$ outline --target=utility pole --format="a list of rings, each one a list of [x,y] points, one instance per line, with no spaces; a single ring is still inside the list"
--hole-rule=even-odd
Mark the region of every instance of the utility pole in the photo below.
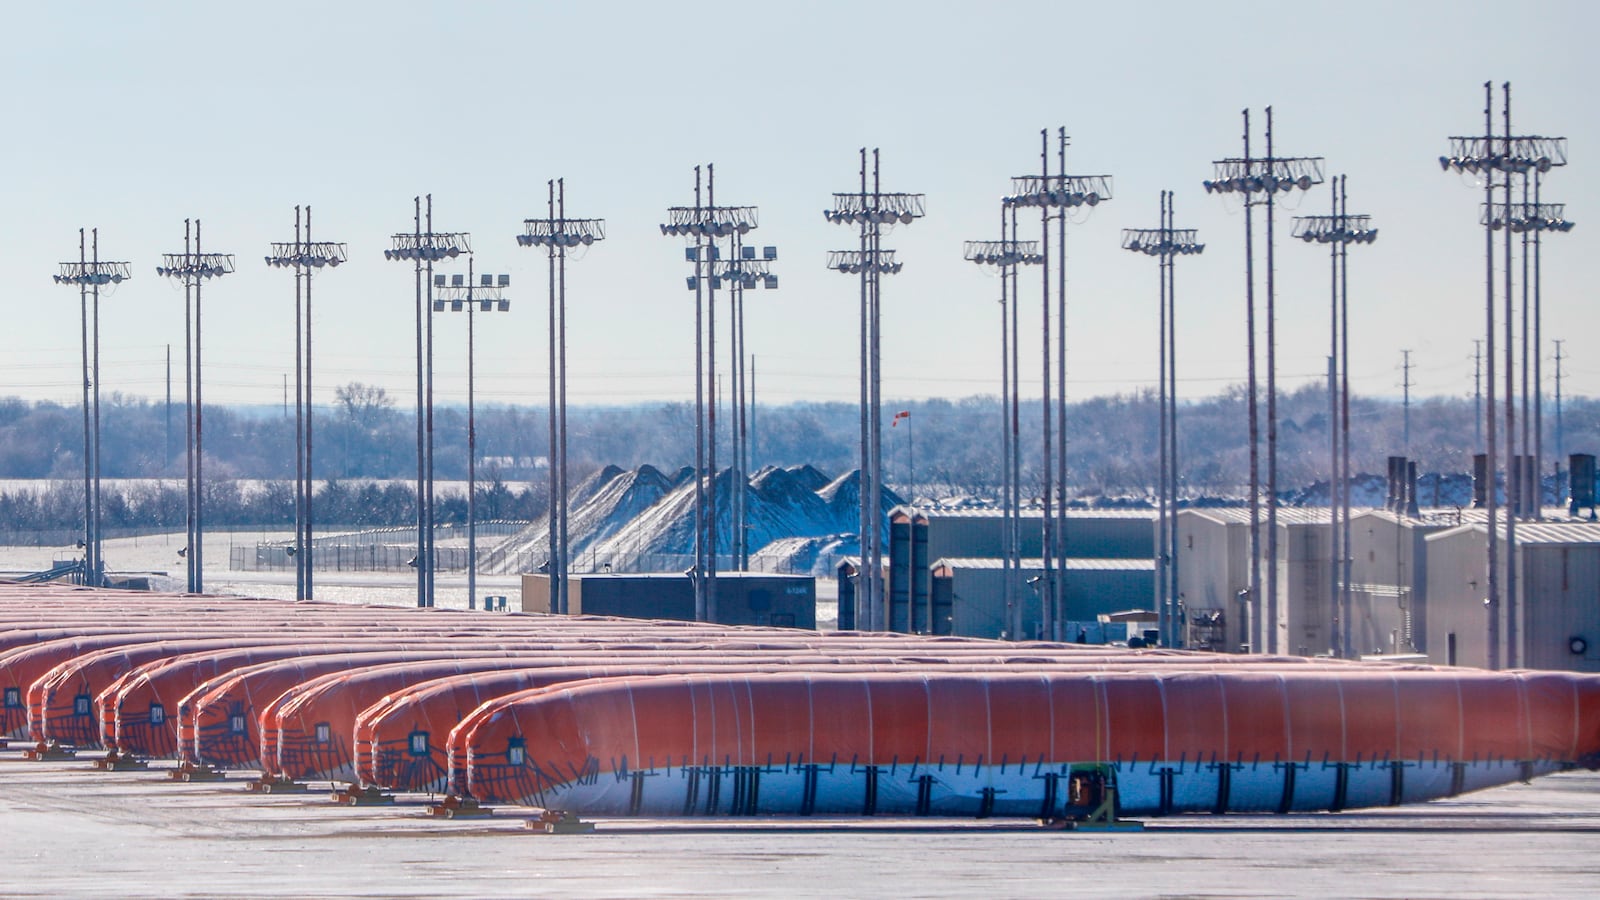
[[[1562,362],[1564,358],[1563,349],[1564,340],[1556,339],[1554,360],[1555,366],[1555,410],[1556,468],[1557,494],[1558,500],[1564,493],[1560,473],[1561,462],[1565,459],[1564,432],[1562,413]]]
[[[1404,436],[1403,440],[1404,454],[1408,459],[1410,457],[1411,427],[1411,414],[1410,391],[1412,384],[1410,373],[1412,366],[1410,359],[1411,350],[1404,348],[1401,352],[1403,358],[1402,362],[1403,378],[1402,384],[1403,394]]]
[[[1475,346],[1474,361],[1475,441],[1475,446],[1482,446],[1483,413],[1482,408],[1482,351],[1483,339],[1472,339]]]
[[[162,408],[162,412],[166,417],[166,436],[162,443],[162,476],[166,475],[166,469],[173,464],[173,344],[166,344],[166,405]]]

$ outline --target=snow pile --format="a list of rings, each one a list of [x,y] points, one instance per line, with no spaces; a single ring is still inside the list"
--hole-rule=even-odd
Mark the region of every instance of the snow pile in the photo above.
[[[570,552],[574,558],[589,551],[590,547],[626,528],[639,516],[658,502],[672,488],[668,478],[653,466],[644,465],[631,472],[609,465],[574,488],[569,508],[568,529]],[[512,574],[528,559],[548,554],[549,529],[547,520],[539,520],[493,549],[485,558],[483,570],[495,574]]]
[[[785,468],[767,467],[742,486],[735,483],[731,468],[720,471],[711,485],[717,524],[717,553],[725,555],[732,552],[734,491],[743,490],[750,548],[764,548],[752,554],[751,568],[766,571],[829,571],[844,554],[858,552],[859,476],[855,471],[831,481],[810,465]],[[672,479],[647,464],[630,473],[609,466],[574,489],[568,529],[574,571],[675,571],[693,563],[695,482],[689,469],[681,470]],[[487,572],[511,573],[548,547],[548,526],[541,520],[490,552]],[[884,490],[884,511],[902,502],[893,492]]]

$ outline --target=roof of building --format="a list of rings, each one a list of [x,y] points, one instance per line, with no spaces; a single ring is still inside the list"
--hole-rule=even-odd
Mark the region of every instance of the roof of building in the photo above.
[[[568,577],[575,580],[604,579],[629,580],[686,579],[688,572],[601,572],[599,573],[574,573]],[[735,579],[740,580],[783,579],[815,581],[815,576],[807,575],[730,570],[719,569],[715,576],[719,580]]]
[[[944,519],[981,519],[1000,518],[1005,512],[998,508],[967,508],[949,509],[901,505],[889,510],[890,515],[901,513],[908,515],[921,515],[931,520]],[[1068,507],[1064,513],[1068,519],[1112,519],[1153,520],[1158,512],[1152,508],[1092,508]],[[1026,507],[1019,511],[1022,519],[1041,519],[1043,514],[1039,507]]]
[[[1251,520],[1249,507],[1202,507],[1180,509],[1178,513],[1202,516],[1223,524],[1248,524]],[[1277,517],[1279,524],[1327,524],[1330,514],[1329,507],[1288,507],[1280,506],[1277,510]],[[1265,506],[1260,509],[1260,521],[1265,524],[1267,519]]]
[[[1514,533],[1518,545],[1528,544],[1578,546],[1600,545],[1600,524],[1583,521],[1562,522],[1518,522]],[[1466,524],[1427,536],[1427,540],[1442,539],[1464,533],[1474,532],[1484,534],[1488,532],[1487,523],[1475,522]],[[1503,533],[1503,526],[1499,530]]]
[[[1066,571],[1153,571],[1155,566],[1153,559],[1068,558],[1065,562]],[[956,569],[1001,570],[1004,560],[997,558],[959,557],[945,557],[934,562],[933,567],[947,567]],[[1041,558],[1021,559],[1021,569],[1039,571],[1044,567]]]

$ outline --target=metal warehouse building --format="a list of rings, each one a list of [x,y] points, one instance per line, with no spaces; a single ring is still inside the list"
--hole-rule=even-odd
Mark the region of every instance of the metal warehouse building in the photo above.
[[[1220,619],[1223,636],[1217,646],[1237,649],[1251,644],[1247,604],[1250,573],[1250,516],[1247,507],[1187,508],[1177,513],[1179,595],[1189,621]],[[1279,648],[1283,652],[1313,654],[1326,651],[1329,626],[1319,621],[1329,615],[1328,510],[1309,508],[1279,508],[1278,513]],[[1264,556],[1268,529],[1263,516],[1261,535]],[[1270,562],[1263,557],[1261,576],[1264,584]]]
[[[932,566],[931,614],[935,633],[990,638],[1013,637],[1006,633],[1007,612],[1004,601],[1002,560],[987,558],[943,558]],[[1101,642],[1099,615],[1134,609],[1147,609],[1154,590],[1154,559],[1069,559],[1065,562],[1067,615],[1062,631],[1069,642],[1082,631],[1086,640]],[[1026,587],[1021,592],[1024,634],[1019,638],[1032,639],[1041,637],[1042,597],[1026,586],[1042,573],[1042,561],[1036,558],[1022,561],[1020,576]]]
[[[577,574],[569,577],[569,602],[571,614],[694,621],[695,615],[693,580],[680,573]],[[741,572],[721,572],[716,578],[716,623],[732,625],[765,625],[811,629],[816,628],[816,590],[814,577]],[[522,581],[523,612],[548,612],[550,608],[550,578],[543,574],[523,574]]]
[[[916,633],[944,633],[935,608],[933,566],[939,560],[995,560],[994,603],[1001,597],[999,560],[1002,556],[1004,516],[1001,510],[934,510],[899,505],[889,512],[888,617],[889,630]],[[1066,571],[1067,599],[1066,621],[1093,621],[1101,606],[1072,584],[1079,576],[1071,566],[1098,560],[1139,560],[1151,567],[1155,551],[1155,511],[1068,509],[1065,516],[1065,544],[1070,564]],[[1037,508],[1021,511],[1019,557],[1034,560],[1033,568],[1039,569],[1042,552],[1043,515]],[[1149,587],[1133,606],[1152,609],[1154,593],[1153,576],[1146,576]],[[955,625],[955,634],[992,636],[989,631],[967,632]]]
[[[1509,665],[1513,648],[1517,667],[1600,672],[1600,525],[1582,522],[1518,523],[1516,530],[1515,644],[1511,644],[1510,622],[1503,618],[1500,627],[1500,662]],[[1487,525],[1471,522],[1426,537],[1427,593],[1427,650],[1430,662],[1481,667],[1489,664],[1485,599],[1487,595]],[[1505,588],[1506,541],[1499,542],[1501,587]]]

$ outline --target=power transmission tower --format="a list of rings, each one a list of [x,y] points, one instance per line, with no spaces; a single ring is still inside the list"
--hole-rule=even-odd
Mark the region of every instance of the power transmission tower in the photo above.
[[[1403,359],[1402,363],[1403,375],[1402,387],[1403,391],[1404,435],[1403,443],[1405,457],[1410,457],[1411,428],[1410,389],[1412,385],[1410,374],[1412,367],[1410,360],[1411,351],[1404,348],[1401,352]]]

